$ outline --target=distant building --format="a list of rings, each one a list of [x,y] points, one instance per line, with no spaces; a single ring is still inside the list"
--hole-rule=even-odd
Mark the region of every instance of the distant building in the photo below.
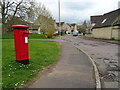
[[[64,32],[66,30],[65,23],[66,22],[60,22],[60,26],[59,27],[59,22],[56,22],[56,30],[60,31],[59,30],[60,30]],[[59,28],[60,28],[61,29],[59,29]]]
[[[71,31],[72,29],[71,29],[70,24],[66,24],[65,22],[60,22],[60,26],[59,26],[59,22],[56,22],[56,24],[55,24],[55,30],[57,33],[59,31],[61,32],[62,31],[62,32],[66,32],[67,31],[68,33],[71,33]],[[60,31],[60,30],[62,30]]]
[[[78,32],[77,24],[73,23],[74,24],[69,24],[70,28],[71,28],[71,32],[76,31]]]
[[[71,33],[72,27],[71,29],[70,24],[67,23],[66,25],[67,31],[70,35]]]
[[[93,24],[92,31],[93,37],[98,38],[99,38],[112,39],[110,38],[120,39],[119,35],[117,34],[119,34],[118,31],[120,31],[120,12],[119,14],[120,10],[120,9],[118,9],[113,11],[103,14],[105,15],[95,16],[91,16],[91,24]]]
[[[40,34],[38,30],[39,30],[40,26],[41,25],[35,25],[32,23],[30,24],[29,25],[29,32],[31,33],[35,33]]]

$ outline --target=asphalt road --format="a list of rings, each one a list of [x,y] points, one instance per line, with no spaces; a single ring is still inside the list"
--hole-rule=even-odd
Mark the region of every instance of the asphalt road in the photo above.
[[[28,87],[31,88],[95,88],[95,81],[93,67],[91,62],[88,57],[76,48],[69,42],[62,40],[62,41],[57,39],[57,41],[60,41],[61,47],[61,57],[59,61],[53,69],[53,71],[52,72],[47,74],[48,75],[43,75]]]
[[[76,36],[76,37],[71,35],[67,35],[65,36],[59,37],[64,41],[71,43],[77,47],[83,50],[88,53],[91,57],[95,61],[97,66],[99,70],[100,78],[102,82],[102,87],[105,88],[118,88],[119,76],[118,78],[119,74],[120,68],[118,64],[118,49],[119,45],[114,43],[110,43],[106,40],[104,41],[100,40],[92,39],[85,38],[81,36]]]

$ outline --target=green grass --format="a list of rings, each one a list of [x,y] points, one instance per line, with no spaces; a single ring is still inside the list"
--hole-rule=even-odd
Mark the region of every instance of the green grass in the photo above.
[[[29,34],[29,39],[54,39],[56,37],[48,38],[44,36],[46,35],[40,34]]]
[[[2,35],[2,39],[14,39],[14,35],[11,35],[7,34],[9,35]]]
[[[39,71],[44,67],[48,66],[48,65],[52,64],[57,61],[59,56],[59,52],[60,48],[58,43],[54,41],[29,41],[29,50],[30,60],[30,64],[26,65],[21,64],[16,62],[15,59],[15,58],[14,41],[12,40],[3,40],[2,43],[3,41],[2,54],[2,78],[3,82],[2,87],[5,88],[16,88],[21,87],[28,81],[32,78],[36,76],[38,72]]]
[[[47,39],[44,35],[40,34],[29,34],[29,39]]]
[[[2,44],[0,44],[0,90],[2,87]],[[2,40],[0,40],[0,43],[2,43]]]
[[[56,37],[48,38],[44,36],[46,35],[40,34],[29,34],[28,38],[29,36],[29,39],[54,39]],[[7,35],[2,35],[2,39],[14,39],[14,35],[10,35],[6,34]]]

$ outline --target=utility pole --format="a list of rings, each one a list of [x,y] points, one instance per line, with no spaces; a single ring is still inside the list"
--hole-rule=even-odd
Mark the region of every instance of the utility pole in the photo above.
[[[59,32],[61,32],[61,27],[60,16],[60,0],[58,0],[58,7],[59,19]]]

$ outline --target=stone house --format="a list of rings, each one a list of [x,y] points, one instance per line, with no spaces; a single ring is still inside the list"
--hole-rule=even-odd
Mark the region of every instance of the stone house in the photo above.
[[[61,30],[62,32],[66,31],[65,22],[60,22],[60,26],[59,27],[59,22],[56,22],[55,25],[55,31],[57,31]]]
[[[29,23],[29,32],[35,34],[35,33],[40,34],[40,32],[38,31],[40,27],[40,25],[35,25],[31,23],[30,25]]]
[[[69,34],[71,34],[72,27],[71,29],[70,24],[66,23],[68,24],[65,24],[65,28],[66,27]]]
[[[60,28],[59,26],[59,22],[56,22],[55,25],[55,30],[57,33],[60,29],[62,32],[68,31],[70,34],[71,30],[71,26],[70,28],[69,24],[67,24],[64,22],[60,22]]]
[[[29,30],[30,33],[35,33],[39,34],[43,33],[41,30],[41,25],[38,23],[30,23],[29,26],[30,27]],[[55,24],[55,20],[53,20],[54,22]],[[46,26],[47,26],[47,25],[46,24]],[[54,27],[55,27],[55,26],[54,25]]]
[[[119,14],[120,10],[120,9],[118,9],[104,14],[103,15],[95,16],[91,16],[92,31],[92,34],[94,38],[98,38],[111,39],[120,39],[119,35],[120,33],[120,12]]]
[[[77,24],[70,24],[63,22],[62,21],[60,25],[61,27],[59,27],[59,22],[56,22],[55,27],[55,31],[58,32],[59,30],[59,28],[61,28],[62,32],[68,31],[66,32],[71,33],[76,30],[77,30]]]
[[[76,31],[77,31],[77,24],[73,23],[74,24],[70,24],[71,30],[72,28],[71,32]]]

